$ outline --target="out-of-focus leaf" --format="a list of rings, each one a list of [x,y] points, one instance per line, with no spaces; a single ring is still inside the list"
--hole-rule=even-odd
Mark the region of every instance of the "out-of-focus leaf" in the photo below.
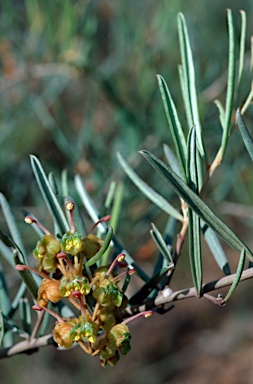
[[[237,236],[208,206],[201,198],[186,185],[182,179],[177,176],[177,174],[172,171],[172,169],[151,153],[147,151],[139,151],[144,157],[153,167],[161,176],[181,197],[198,215],[202,220],[218,233],[218,235],[224,239],[229,245],[235,249],[240,251],[244,247],[246,250],[246,254],[249,259],[253,262],[253,257],[252,253],[249,249]]]
[[[189,246],[189,253],[192,275],[194,284],[197,292],[199,296],[201,295],[202,283],[202,263],[201,240],[200,218],[189,206],[188,210],[188,224]],[[197,165],[197,154],[196,139],[196,135],[195,126],[190,130],[189,134],[187,146],[187,183],[190,188],[197,194],[199,193],[198,172]]]
[[[238,109],[236,114],[237,120],[238,125],[244,142],[246,148],[253,162],[253,141],[251,136],[244,121],[239,109]]]
[[[75,186],[75,187],[82,202],[85,208],[93,222],[95,223],[100,220],[98,219],[100,218],[99,213],[94,203],[90,197],[84,185],[80,176],[81,175],[76,175],[74,180]],[[107,227],[105,223],[99,223],[97,227],[100,231],[101,233],[105,233]]]
[[[1,347],[4,333],[4,322],[1,308],[0,310],[0,345]]]
[[[180,164],[183,171],[185,174],[186,152],[186,142],[185,138],[178,116],[176,108],[168,88],[166,83],[162,76],[157,75],[158,82],[163,102],[166,114],[169,124],[172,136]]]
[[[219,117],[222,129],[226,128],[225,127],[225,111],[220,101],[219,100],[215,100],[214,102],[218,109],[219,113]]]
[[[65,233],[69,231],[69,227],[66,219],[56,197],[48,181],[44,171],[38,159],[33,155],[31,155],[31,162],[34,173],[39,187],[43,197],[56,226],[57,230],[57,235],[61,236]]]
[[[239,87],[242,76],[244,65],[245,55],[245,51],[246,33],[246,24],[247,26],[246,12],[242,10],[240,10],[241,18],[241,26],[240,45],[239,61],[238,80],[238,85]]]
[[[225,253],[222,247],[218,237],[212,228],[211,228],[201,220],[201,226],[204,237],[209,248],[218,265],[225,275],[230,275],[230,267]]]
[[[7,200],[4,195],[0,192],[0,202],[3,213],[10,232],[12,238],[21,250],[26,260],[27,258],[22,238],[15,219],[11,209]]]
[[[184,16],[181,12],[178,15],[178,29],[180,45],[181,56],[182,62],[182,68],[183,76],[182,80],[184,84],[184,101],[186,101],[185,107],[188,111],[187,116],[191,118],[188,122],[190,130],[194,126],[196,126],[196,131],[198,146],[199,151],[202,157],[206,158],[205,148],[203,140],[202,128],[200,123],[198,107],[197,94],[195,80],[195,72],[192,54],[189,38],[188,32]]]
[[[246,255],[246,250],[244,249],[242,249],[238,265],[235,278],[225,298],[224,299],[225,302],[227,302],[234,292],[237,286],[240,281],[241,276],[243,271]]]
[[[0,263],[0,307],[2,315],[8,316],[7,315],[11,307],[11,304],[8,290],[4,273],[1,262]],[[10,332],[6,332],[4,336],[3,341],[4,347],[8,347],[12,345],[13,345],[13,334]],[[4,324],[2,322],[2,328],[4,328]],[[1,333],[1,328],[0,330],[0,335]],[[1,323],[0,321],[0,325],[1,327]]]
[[[159,194],[147,185],[134,171],[129,165],[123,156],[119,153],[117,153],[118,158],[121,165],[124,170],[129,177],[133,182],[140,190],[147,197],[155,204],[161,209],[170,215],[181,221],[183,220],[183,216],[170,204]]]
[[[20,315],[20,319],[22,322],[22,326],[25,332],[26,332],[29,334],[31,334],[31,311],[29,302],[27,298],[21,298],[19,303]]]
[[[26,270],[22,271],[18,271],[21,277],[31,294],[34,299],[37,300],[38,292],[38,286],[31,273],[29,270]],[[19,259],[18,255],[16,255],[14,259],[16,265],[18,264],[22,264]]]

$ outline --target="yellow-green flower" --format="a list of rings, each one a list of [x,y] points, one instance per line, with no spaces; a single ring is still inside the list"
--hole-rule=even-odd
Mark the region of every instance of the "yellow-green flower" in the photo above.
[[[70,272],[70,277],[64,277],[61,279],[60,288],[60,292],[63,297],[67,297],[71,295],[74,292],[78,291],[82,294],[85,295],[89,294],[90,290],[90,287],[88,278],[84,276],[76,276],[78,275],[73,276]]]
[[[70,338],[75,341],[80,341],[78,340],[84,341],[88,341],[92,343],[96,343],[97,335],[99,328],[98,324],[97,324],[90,319],[86,317],[80,316],[79,319],[80,319],[79,323],[78,323],[72,327],[70,334]]]

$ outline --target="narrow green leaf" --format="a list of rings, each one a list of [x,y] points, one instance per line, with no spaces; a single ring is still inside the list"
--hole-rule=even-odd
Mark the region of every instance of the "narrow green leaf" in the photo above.
[[[112,207],[111,218],[109,223],[110,225],[113,229],[113,230],[115,234],[117,230],[117,226],[120,214],[123,197],[123,183],[119,182],[116,188],[116,189]],[[101,265],[107,265],[110,254],[110,248],[108,247],[106,251],[103,255],[101,261]]]
[[[192,275],[194,284],[199,297],[201,295],[202,283],[202,263],[201,240],[200,218],[189,206],[188,210],[188,223],[189,249],[189,253]],[[187,184],[197,195],[199,192],[198,179],[197,158],[196,136],[196,132],[194,126],[189,133],[187,149]]]
[[[235,249],[240,251],[244,247],[246,250],[246,254],[249,259],[253,262],[253,257],[252,253],[249,249],[237,236],[208,206],[201,198],[186,185],[182,179],[178,177],[176,173],[173,172],[171,168],[164,163],[154,155],[147,151],[139,151],[144,157],[153,167],[160,175],[176,192],[197,214],[204,222],[217,232],[217,234],[225,240],[229,245]]]
[[[7,315],[11,307],[11,304],[8,290],[4,273],[1,262],[0,263],[0,307],[2,315]],[[4,334],[3,343],[4,347],[7,347],[13,345],[13,335],[11,332],[7,332]],[[2,322],[2,328],[4,328],[4,324]],[[1,328],[0,331],[0,335],[2,331],[2,329]],[[0,325],[1,327],[1,323],[0,321]]]
[[[9,294],[7,287],[6,280],[4,272],[1,261],[0,264],[0,307],[3,313],[3,314],[7,315],[10,309],[11,305]]]
[[[236,114],[237,120],[238,125],[244,142],[246,148],[253,162],[253,141],[251,136],[244,121],[239,109],[238,109]]]
[[[109,189],[106,197],[105,206],[106,210],[108,211],[108,210],[111,206],[112,204],[115,191],[116,187],[116,182],[114,181],[112,181],[109,186]]]
[[[113,230],[112,227],[108,227],[108,231],[103,244],[99,251],[90,259],[85,263],[85,267],[89,267],[95,264],[102,256],[106,251],[108,248],[111,242],[113,234]]]
[[[1,308],[0,311],[0,347],[2,344],[4,333],[4,322]]]
[[[231,271],[230,272],[230,267],[225,253],[222,247],[218,237],[212,228],[211,228],[207,225],[201,220],[201,228],[204,235],[205,240],[213,256],[221,270],[223,271],[225,275],[230,275]]]
[[[227,302],[234,292],[237,286],[240,281],[241,276],[243,271],[246,255],[246,250],[243,248],[241,252],[241,253],[237,269],[235,278],[225,298],[224,299],[225,302]]]
[[[15,264],[13,258],[13,254],[9,247],[7,247],[1,240],[0,242],[0,253],[11,266],[14,266]],[[1,230],[0,233],[1,235]]]
[[[125,172],[142,193],[161,209],[170,215],[181,221],[183,220],[183,216],[170,204],[159,194],[151,188],[141,179],[129,165],[123,156],[119,153],[117,153],[117,156],[120,163]]]
[[[68,178],[68,172],[65,168],[62,172],[61,177],[62,193],[63,196],[65,196],[69,195]]]
[[[44,171],[38,159],[33,155],[31,155],[31,162],[34,173],[39,187],[46,204],[57,228],[58,235],[61,236],[65,233],[69,231],[69,227],[66,219],[61,208],[53,191],[48,181]]]
[[[244,66],[245,54],[246,33],[246,26],[247,24],[246,13],[244,10],[240,10],[241,18],[241,26],[240,45],[239,62],[238,79],[237,84],[238,82],[238,87],[239,87],[242,76]]]
[[[10,232],[12,238],[21,250],[24,256],[26,260],[27,258],[23,241],[14,216],[7,200],[4,195],[0,192],[0,202],[3,213]]]
[[[171,253],[169,248],[163,238],[163,237],[157,228],[152,222],[151,224],[152,228],[150,231],[152,237],[156,244],[162,255],[165,259],[167,263],[167,266],[173,267],[174,265]]]
[[[226,98],[225,117],[224,128],[222,137],[221,150],[222,157],[223,157],[227,146],[228,139],[230,134],[231,122],[233,106],[234,93],[236,73],[236,52],[235,31],[233,17],[232,12],[229,8],[227,11],[228,28],[229,36],[229,49],[228,68],[227,91]]]
[[[206,158],[205,148],[203,140],[203,136],[200,122],[198,106],[197,95],[195,80],[195,72],[192,54],[187,27],[183,13],[178,13],[178,30],[179,36],[182,65],[184,84],[186,91],[187,104],[184,106],[189,109],[190,109],[189,113],[191,117],[189,128],[192,128],[195,124],[196,128],[196,132],[199,151],[202,157]]]
[[[158,82],[163,102],[167,118],[176,150],[177,154],[183,172],[185,175],[186,152],[186,142],[185,138],[180,122],[175,105],[172,98],[166,83],[162,76],[157,75]]]

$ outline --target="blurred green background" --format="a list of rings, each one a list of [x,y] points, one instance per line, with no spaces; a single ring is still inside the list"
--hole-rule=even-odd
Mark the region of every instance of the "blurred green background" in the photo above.
[[[216,107],[212,104],[215,98],[225,99],[227,56],[227,33],[226,8],[233,8],[239,37],[240,20],[239,9],[246,10],[248,20],[247,43],[247,59],[249,60],[251,21],[253,17],[253,1],[193,0],[42,0],[1,0],[0,5],[0,169],[1,189],[8,198],[24,232],[20,208],[29,208],[44,224],[48,220],[30,167],[29,154],[38,155],[47,172],[53,171],[58,179],[63,169],[68,169],[70,184],[74,174],[79,173],[98,206],[102,206],[111,180],[124,180],[124,202],[118,234],[129,251],[149,270],[155,247],[149,239],[150,222],[154,221],[161,231],[167,218],[147,201],[124,176],[116,159],[116,151],[121,151],[131,162],[140,175],[167,198],[175,198],[160,179],[153,174],[138,154],[139,149],[148,149],[161,156],[163,143],[170,144],[171,140],[155,76],[158,72],[166,79],[179,110],[181,121],[186,124],[178,76],[179,52],[177,30],[177,13],[183,11],[188,27],[194,56],[201,114],[210,162],[216,153],[221,135]],[[44,383],[81,383],[89,381],[93,383],[196,383],[251,383],[253,379],[251,359],[253,346],[250,326],[252,305],[245,297],[250,281],[241,286],[228,308],[221,309],[205,302],[191,301],[178,303],[174,310],[163,316],[155,316],[147,321],[140,320],[133,325],[133,351],[121,360],[117,367],[101,369],[98,361],[83,354],[78,348],[65,352],[60,352],[48,347],[31,356],[17,356],[12,359],[0,361],[0,382],[12,384],[29,382]],[[240,204],[252,204],[252,174],[249,160],[238,133],[234,132],[224,164],[212,181],[211,203],[225,212],[225,201],[236,201]],[[227,216],[226,220],[242,234],[249,238],[252,224],[248,213],[238,218]],[[192,286],[187,262],[179,273],[174,289]],[[206,258],[206,281],[220,277],[218,269]],[[253,115],[249,108],[247,120]]]

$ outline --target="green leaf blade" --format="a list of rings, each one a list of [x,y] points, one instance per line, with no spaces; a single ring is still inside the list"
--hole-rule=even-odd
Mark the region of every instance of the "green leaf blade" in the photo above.
[[[237,236],[208,206],[204,201],[185,184],[183,180],[176,175],[170,168],[154,155],[147,151],[139,151],[144,157],[153,167],[160,175],[181,197],[197,214],[201,219],[215,231],[222,238],[232,247],[237,250],[241,251],[242,248],[245,248],[247,257],[253,262],[253,257],[252,253],[249,249]]]
[[[53,191],[50,185],[43,169],[38,159],[34,155],[30,155],[31,163],[34,174],[39,187],[46,204],[56,226],[59,237],[60,236],[69,231],[69,226],[61,208]]]
[[[160,195],[146,184],[134,171],[129,165],[123,156],[119,153],[118,152],[117,156],[120,163],[125,172],[141,192],[143,192],[145,196],[149,198],[151,201],[168,214],[174,217],[178,220],[182,221],[183,220],[183,216],[171,205]]]

